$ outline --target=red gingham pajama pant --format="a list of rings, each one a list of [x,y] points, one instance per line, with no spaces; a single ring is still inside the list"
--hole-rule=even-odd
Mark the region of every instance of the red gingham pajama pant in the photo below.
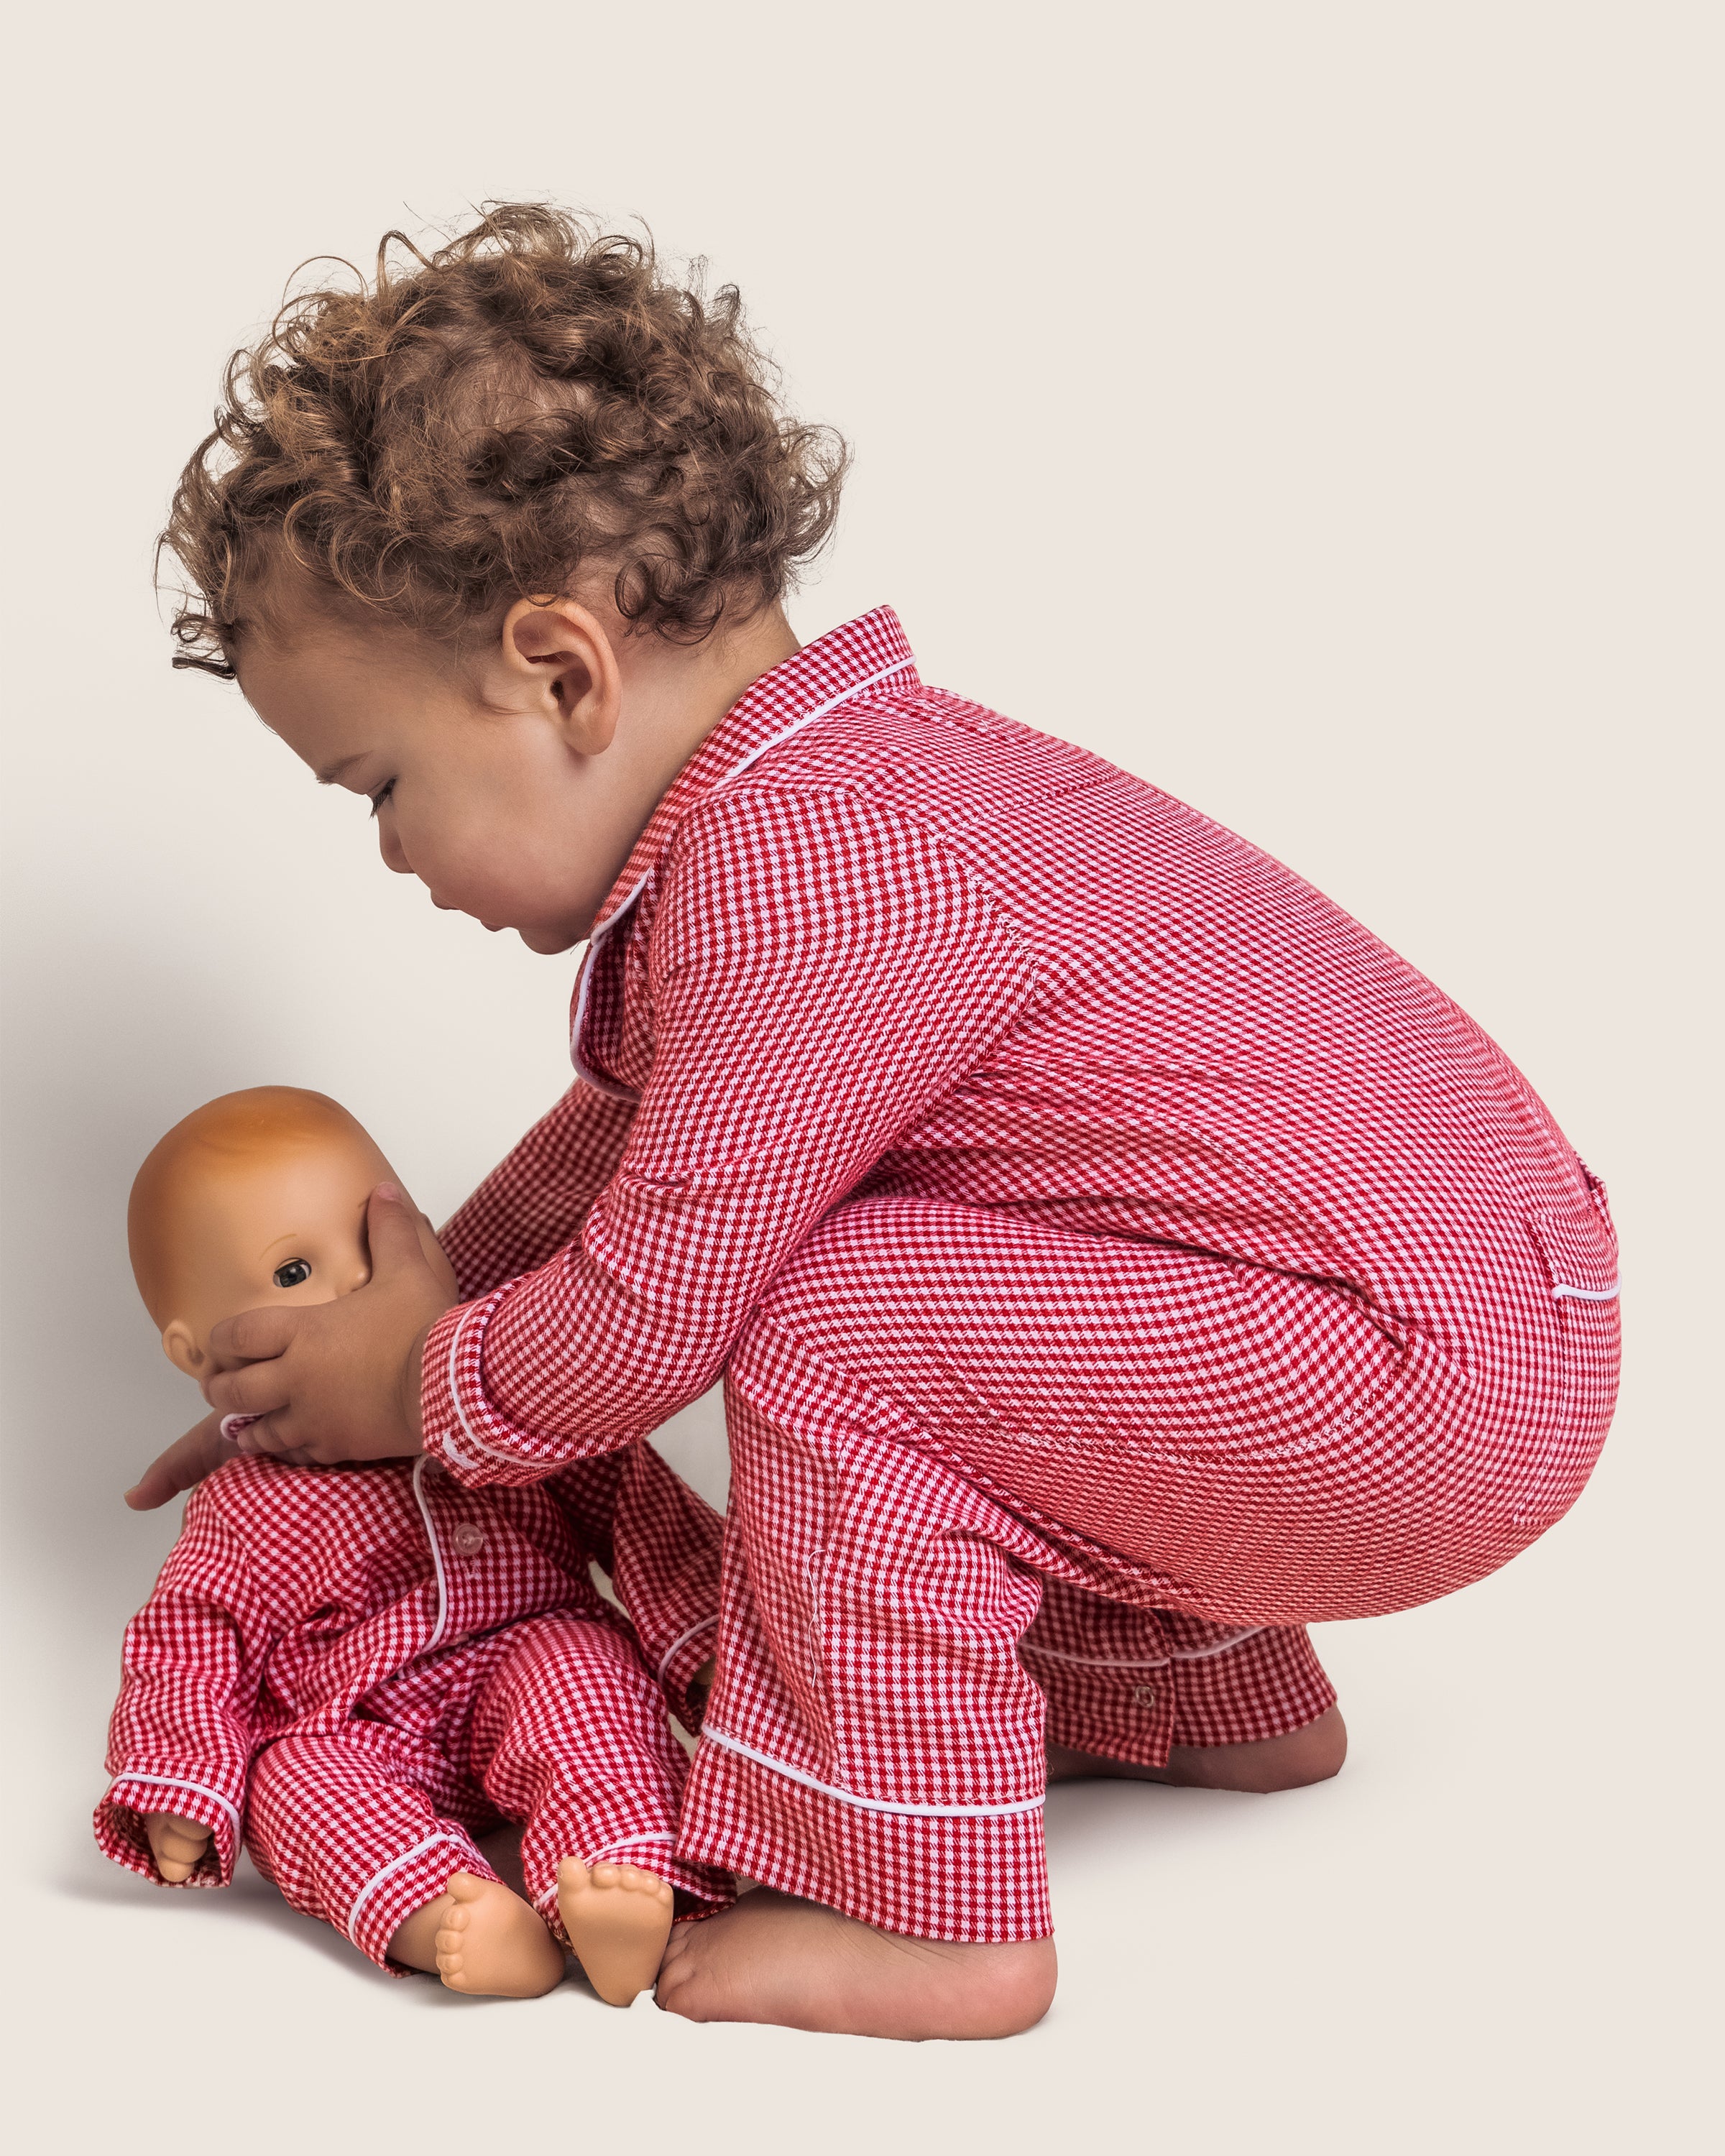
[[[564,1856],[638,1864],[711,1907],[729,1900],[728,1883],[672,1854],[686,1760],[670,1729],[663,1698],[625,1636],[612,1625],[568,1614],[525,1620],[459,1654],[413,1665],[382,1690],[393,1720],[353,1720],[322,1732],[291,1733],[267,1747],[254,1763],[246,1807],[246,1843],[259,1869],[295,1908],[329,1922],[376,1963],[402,1974],[388,1958],[388,1941],[408,1916],[442,1894],[456,1871],[496,1878],[472,1838],[506,1820],[525,1823],[521,1856],[529,1899],[567,1947],[556,1902],[557,1866]]]
[[[1161,1764],[1171,1745],[1242,1742],[1303,1727],[1335,1699],[1298,1621],[1404,1607],[1491,1568],[1539,1530],[1511,1524],[1492,1486],[1527,1469],[1525,1424],[1498,1402],[1471,1403],[1441,1358],[1391,1342],[1356,1301],[1312,1282],[933,1201],[861,1199],[838,1209],[799,1250],[743,1332],[726,1374],[732,1469],[718,1679],[684,1810],[680,1848],[898,1932],[969,1941],[1042,1936],[1052,1928],[1041,1851],[1045,1738],[1124,1760]],[[1594,1447],[1574,1444],[1578,1479]]]

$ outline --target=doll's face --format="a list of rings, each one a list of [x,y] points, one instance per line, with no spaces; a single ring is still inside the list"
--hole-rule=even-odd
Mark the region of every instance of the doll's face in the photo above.
[[[163,1348],[179,1368],[204,1383],[221,1367],[209,1349],[209,1334],[217,1323],[243,1312],[280,1304],[324,1303],[366,1285],[371,1275],[365,1228],[367,1197],[377,1182],[393,1179],[387,1162],[362,1129],[295,1137],[199,1167],[176,1205],[171,1317],[162,1332]]]

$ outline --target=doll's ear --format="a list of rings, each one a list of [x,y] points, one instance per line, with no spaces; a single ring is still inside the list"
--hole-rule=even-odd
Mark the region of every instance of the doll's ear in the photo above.
[[[208,1354],[198,1343],[190,1329],[182,1320],[172,1321],[162,1333],[162,1342],[164,1352],[178,1369],[195,1379],[201,1379],[209,1361]]]

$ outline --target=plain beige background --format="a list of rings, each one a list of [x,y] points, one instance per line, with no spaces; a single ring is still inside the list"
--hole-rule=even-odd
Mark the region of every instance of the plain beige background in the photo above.
[[[328,5],[55,10],[15,28],[6,238],[9,850],[9,1537],[8,2123],[30,2150],[698,2146],[740,2149],[1686,2150],[1702,2145],[1717,1927],[1707,1900],[1715,1824],[1718,1096],[1709,1019],[1718,770],[1720,15],[1708,5],[1301,0],[1057,8]],[[231,346],[268,315],[295,263],[526,192],[631,216],[741,284],[803,410],[843,426],[858,454],[839,543],[793,612],[809,637],[885,598],[900,608],[927,676],[1101,750],[1256,839],[1349,906],[1471,1009],[1525,1068],[1612,1190],[1625,1242],[1630,1368],[1617,1433],[1575,1514],[1511,1571],[1445,1604],[1323,1635],[1355,1744],[1339,1783],[1276,1799],[1099,1788],[1059,1792],[1049,1815],[1064,1982],[1049,2021],[1009,2046],[899,2047],[609,2013],[572,1985],[534,2005],[483,2005],[387,1979],[260,1888],[169,1897],[101,1865],[88,1837],[121,1631],[175,1532],[172,1515],[130,1516],[119,1491],[197,1405],[157,1350],[126,1271],[122,1208],[136,1163],[170,1121],[219,1090],[271,1080],[325,1087],[357,1111],[439,1217],[562,1087],[570,960],[536,960],[381,871],[359,803],[318,791],[227,688],[169,673],[150,544]],[[723,1463],[710,1403],[668,1442],[711,1487]]]

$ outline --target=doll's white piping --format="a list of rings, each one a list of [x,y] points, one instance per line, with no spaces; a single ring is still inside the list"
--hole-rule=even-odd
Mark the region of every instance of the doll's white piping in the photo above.
[[[829,1784],[708,1725],[703,1729],[702,1740],[742,1756],[798,1784],[852,1807],[878,1814],[929,1818],[982,1818],[1016,1816],[1042,1810],[1045,1799],[1040,1796],[999,1805],[934,1805],[873,1800],[838,1786]]]
[[[203,1795],[218,1805],[229,1821],[236,1841],[241,1834],[240,1815],[235,1806],[218,1791],[192,1779],[141,1772],[124,1772],[114,1777],[109,1785],[109,1792],[122,1783],[134,1783],[184,1790]]]
[[[706,1617],[688,1627],[674,1640],[659,1662],[655,1672],[655,1681],[662,1681],[670,1663],[679,1650],[696,1635],[716,1626],[718,1620],[716,1615]]]
[[[1620,1282],[1615,1280],[1607,1289],[1598,1291],[1589,1290],[1560,1281],[1554,1282],[1552,1290],[1553,1299],[1572,1299],[1585,1302],[1601,1303],[1619,1299]]]
[[[345,1928],[352,1939],[361,1909],[385,1881],[427,1850],[439,1844],[445,1844],[458,1850],[460,1845],[454,1836],[440,1830],[425,1836],[380,1868],[360,1890],[350,1907]]]
[[[639,1098],[637,1091],[599,1077],[582,1061],[578,1048],[587,1008],[593,959],[601,941],[623,920],[639,896],[655,871],[651,866],[642,874],[606,921],[591,934],[578,975],[570,1038],[570,1061],[578,1080],[608,1096],[632,1101]],[[855,696],[890,676],[913,668],[914,661],[908,658],[879,669],[803,714],[749,751],[710,789],[716,793],[730,784],[762,756]]]
[[[423,1454],[413,1467],[411,1478],[413,1493],[422,1517],[434,1563],[437,1590],[437,1619],[424,1652],[437,1645],[442,1639],[448,1616],[447,1584],[440,1549],[429,1506],[423,1490],[423,1479],[430,1459]]]

